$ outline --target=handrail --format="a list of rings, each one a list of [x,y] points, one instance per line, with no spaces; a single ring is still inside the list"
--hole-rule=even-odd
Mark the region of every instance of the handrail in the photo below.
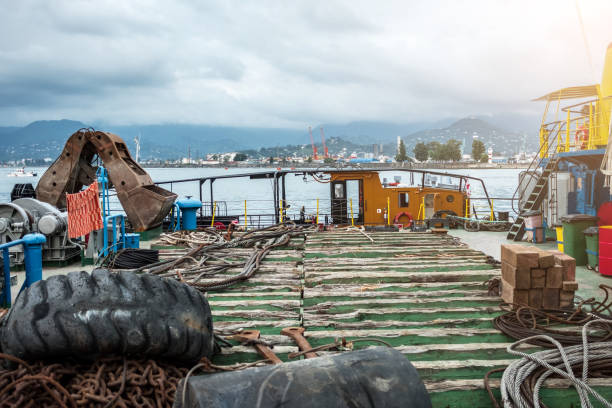
[[[10,307],[12,301],[10,275],[10,259],[9,248],[19,245],[23,245],[24,249],[24,261],[26,274],[24,283],[20,289],[19,294],[25,288],[30,286],[37,281],[42,280],[42,247],[46,240],[45,236],[39,233],[34,233],[30,234],[26,234],[23,238],[0,245],[3,257],[4,284],[0,298],[0,306],[5,307]]]
[[[486,186],[483,179],[476,177],[459,174],[426,170],[414,169],[392,168],[373,168],[369,169],[353,168],[346,169],[330,168],[318,168],[316,169],[284,170],[217,175],[193,178],[174,180],[159,181],[154,183],[155,185],[174,184],[192,182],[198,182],[200,187],[200,201],[203,201],[201,191],[202,186],[206,181],[210,181],[211,197],[210,203],[216,200],[212,200],[212,183],[216,180],[248,177],[252,179],[271,179],[274,181],[273,186],[273,194],[275,206],[274,213],[279,214],[278,205],[280,198],[280,188],[278,185],[279,181],[289,174],[298,175],[311,176],[323,173],[346,173],[367,171],[378,174],[389,171],[393,172],[416,173],[422,176],[422,186],[425,187],[425,174],[455,178],[460,180],[457,188],[448,189],[448,190],[463,191],[468,181],[472,181],[480,184],[490,207],[493,207]],[[284,186],[283,189],[283,200],[285,200],[284,193]]]
[[[103,248],[99,251],[99,257],[105,256],[104,257],[108,256],[110,250],[115,252],[119,249],[125,247],[125,229],[124,214],[116,214],[111,216],[105,216],[103,224]],[[112,219],[112,243],[109,247],[108,242],[108,221]],[[119,241],[117,241],[117,222],[119,219],[121,230],[121,237]]]
[[[528,168],[524,171],[525,173],[534,172],[538,168],[539,168],[543,161],[549,159],[549,154],[552,148],[552,152],[556,151],[558,143],[558,137],[557,137],[563,126],[555,126],[558,124],[564,124],[565,122],[558,121],[553,128],[557,127],[556,132],[548,132],[548,137],[545,143],[541,143],[540,148],[532,160]],[[521,186],[519,182],[512,197],[512,210],[518,215],[520,215],[520,207],[518,210],[513,206],[517,201],[520,206],[520,202],[523,198],[522,194],[517,199],[516,197]],[[542,150],[546,147],[546,150]],[[540,154],[544,152],[546,154]]]

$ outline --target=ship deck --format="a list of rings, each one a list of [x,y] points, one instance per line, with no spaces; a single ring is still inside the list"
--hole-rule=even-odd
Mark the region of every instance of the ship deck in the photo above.
[[[404,354],[416,367],[430,394],[434,407],[490,407],[491,403],[483,385],[483,375],[491,369],[506,366],[515,358],[505,350],[514,341],[493,327],[492,319],[502,313],[498,306],[502,298],[488,295],[486,280],[500,275],[500,270],[490,258],[499,259],[499,244],[506,242],[505,233],[485,232],[472,233],[452,229],[448,235],[404,232],[372,232],[365,235],[357,231],[311,232],[304,238],[293,238],[287,246],[274,249],[262,262],[260,270],[250,279],[225,290],[208,294],[216,333],[229,336],[245,329],[260,329],[262,340],[274,345],[273,351],[284,361],[290,361],[288,354],[299,350],[291,339],[279,334],[283,327],[301,326],[306,328],[305,336],[313,347],[332,343],[340,339],[373,338],[383,340]],[[580,406],[577,392],[564,380],[548,380],[541,395],[548,406],[561,407]],[[213,363],[223,365],[261,360],[253,348],[231,341],[235,347],[221,349],[222,353],[214,357]],[[598,285],[612,281],[580,266],[576,271],[580,287],[577,294],[584,298],[600,295]],[[220,262],[243,259],[251,254],[252,249],[233,248],[214,252]],[[593,378],[589,383],[608,400],[612,400],[612,382]],[[91,268],[73,265],[63,268],[46,268],[43,277]],[[186,248],[160,248],[160,258],[174,258],[186,254]],[[499,398],[499,375],[493,375],[494,394]],[[355,343],[355,348],[381,346],[375,342]],[[237,274],[240,269],[229,269],[224,274]],[[553,248],[554,244],[543,244],[544,249]],[[524,350],[535,351],[540,349],[528,346]],[[210,281],[220,278],[216,274]]]
[[[490,369],[507,366],[515,358],[505,350],[514,341],[493,327],[492,319],[502,313],[499,308],[501,298],[487,294],[487,280],[500,275],[500,269],[492,263],[485,253],[468,246],[455,237],[428,233],[386,232],[363,233],[352,231],[311,233],[304,239],[293,239],[287,247],[274,250],[263,262],[261,268],[254,277],[225,291],[209,294],[215,330],[222,335],[230,335],[244,329],[261,330],[261,339],[274,345],[273,351],[284,361],[289,361],[288,353],[299,351],[292,340],[279,334],[282,327],[301,326],[306,328],[305,336],[313,347],[332,343],[340,339],[373,338],[383,340],[404,354],[416,367],[430,394],[434,407],[490,407],[491,403],[483,385],[483,377]],[[578,394],[563,380],[549,380],[541,395],[549,407],[579,406]],[[218,365],[261,360],[253,349],[234,342],[234,347],[225,349],[212,360]],[[612,399],[612,386],[601,387],[607,381],[594,380],[590,383],[607,398]],[[244,256],[249,250],[235,249],[224,254],[229,258]],[[162,257],[180,256],[185,250],[162,250]],[[355,343],[356,348],[381,346],[374,342]],[[495,394],[499,397],[499,374],[492,382]],[[530,351],[537,351],[537,347],[526,347]],[[478,233],[481,239],[487,234]]]

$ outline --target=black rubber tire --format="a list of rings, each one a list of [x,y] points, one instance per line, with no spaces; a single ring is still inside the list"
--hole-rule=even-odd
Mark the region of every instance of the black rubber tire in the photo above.
[[[187,363],[196,361],[203,357],[211,357],[215,347],[210,307],[202,293],[187,285],[172,279],[161,278],[154,275],[129,272],[112,273],[104,269],[98,269],[89,274],[85,272],[72,272],[66,275],[57,275],[36,283],[20,294],[0,328],[0,346],[3,352],[24,359],[52,358],[65,356],[84,357],[113,354],[167,358]]]

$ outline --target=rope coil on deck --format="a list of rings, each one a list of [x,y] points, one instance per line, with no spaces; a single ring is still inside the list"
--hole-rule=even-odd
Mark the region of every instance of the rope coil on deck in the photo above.
[[[598,318],[602,323],[598,325],[598,331],[590,335],[590,342],[605,342],[612,341],[612,300],[608,301],[610,291],[612,291],[612,287],[601,283],[600,287],[605,293],[605,299],[600,302],[593,298],[580,302],[575,310],[542,310],[528,306],[503,304],[502,308],[509,306],[516,306],[516,310],[508,312],[495,318],[492,323],[496,328],[514,339],[521,340],[529,337],[533,339],[528,343],[547,348],[552,346],[548,340],[541,340],[534,335],[545,335],[553,338],[565,347],[583,343],[582,329],[585,324]],[[573,330],[562,329],[563,326],[579,326],[578,330]],[[610,314],[603,314],[606,310]]]
[[[555,375],[570,380],[578,392],[582,407],[592,407],[589,395],[600,401],[604,406],[612,408],[612,402],[608,401],[588,385],[589,367],[592,372],[605,372],[609,376],[612,371],[612,356],[609,352],[612,348],[612,342],[605,342],[589,344],[587,330],[592,325],[600,324],[602,320],[598,319],[586,323],[582,330],[583,344],[565,348],[552,337],[544,335],[533,336],[521,340],[508,347],[507,351],[522,358],[511,364],[505,369],[502,379],[500,390],[504,407],[538,407],[542,406],[539,395],[543,382],[549,377]],[[515,350],[518,345],[535,340],[549,342],[556,348],[531,354]],[[582,376],[579,379],[575,372],[581,372]]]

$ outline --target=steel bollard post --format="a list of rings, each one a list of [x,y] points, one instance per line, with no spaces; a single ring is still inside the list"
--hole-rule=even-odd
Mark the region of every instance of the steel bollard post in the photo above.
[[[21,290],[28,287],[35,282],[42,280],[42,247],[46,240],[44,235],[37,233],[28,234],[23,237],[23,241],[25,262],[25,268],[26,274],[24,283]]]

